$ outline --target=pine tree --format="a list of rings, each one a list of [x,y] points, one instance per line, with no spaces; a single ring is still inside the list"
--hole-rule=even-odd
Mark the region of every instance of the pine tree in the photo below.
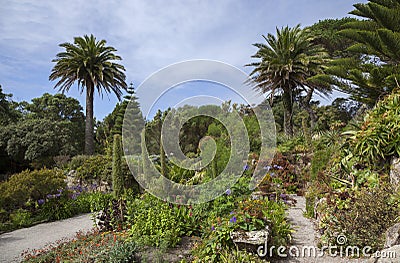
[[[131,83],[128,89],[128,95],[124,97],[124,101],[122,102],[120,111],[119,111],[114,129],[114,133],[122,134],[122,128],[125,121],[125,128],[129,130],[129,136],[130,154],[139,154],[141,151],[140,145],[142,128],[143,129],[145,124],[144,119],[142,113],[140,109],[140,105],[134,91],[133,84]],[[129,103],[129,108],[127,107]]]

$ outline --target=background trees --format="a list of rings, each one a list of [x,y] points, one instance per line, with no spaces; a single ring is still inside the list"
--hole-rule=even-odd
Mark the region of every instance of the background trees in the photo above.
[[[64,43],[59,45],[66,50],[58,53],[53,61],[56,63],[52,70],[49,80],[59,80],[54,87],[63,92],[68,91],[76,81],[82,93],[86,88],[86,116],[85,139],[85,153],[90,155],[94,153],[94,128],[93,111],[94,91],[97,90],[100,94],[113,92],[119,100],[122,95],[122,91],[127,88],[125,81],[124,67],[112,61],[121,60],[121,57],[115,54],[116,49],[110,46],[106,46],[106,40],[97,41],[93,35],[88,36],[86,35],[83,37],[76,37],[73,44],[69,43]]]
[[[2,154],[0,164],[1,172],[13,170],[17,171],[22,168],[31,166],[35,167],[50,166],[54,165],[54,157],[64,155],[70,157],[83,152],[83,146],[84,126],[84,117],[81,106],[76,99],[69,98],[62,94],[51,95],[47,93],[41,97],[33,99],[31,103],[25,102],[18,103],[14,102],[7,102],[14,107],[11,114],[5,118],[1,118],[1,122],[7,124],[0,126],[0,147]],[[18,116],[17,119],[11,116]]]

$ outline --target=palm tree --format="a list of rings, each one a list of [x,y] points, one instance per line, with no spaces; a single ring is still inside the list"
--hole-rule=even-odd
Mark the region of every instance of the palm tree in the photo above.
[[[74,44],[68,43],[59,44],[60,47],[65,48],[65,51],[57,54],[55,59],[51,61],[57,63],[53,68],[48,80],[54,80],[59,79],[54,88],[59,88],[59,91],[67,92],[76,81],[81,92],[82,93],[86,87],[86,117],[85,140],[85,154],[92,155],[94,152],[94,128],[93,111],[94,91],[96,90],[103,96],[103,91],[107,93],[114,92],[118,99],[121,99],[122,91],[127,89],[127,85],[125,81],[126,77],[124,72],[125,68],[121,65],[112,61],[121,60],[121,57],[115,54],[116,49],[110,46],[106,46],[106,40],[97,41],[93,35],[88,36],[86,35],[83,37],[74,37]]]
[[[256,84],[255,88],[259,89],[264,93],[269,93],[272,99],[274,95],[281,94],[284,106],[284,130],[287,136],[293,136],[293,124],[292,115],[295,98],[300,98],[301,93],[305,92],[309,95],[304,98],[309,98],[311,94],[315,91],[327,96],[331,90],[330,85],[324,85],[311,79],[319,74],[323,74],[323,66],[328,60],[328,54],[322,47],[313,43],[313,35],[307,30],[302,30],[299,25],[293,28],[285,27],[280,29],[276,28],[276,37],[269,33],[267,37],[263,36],[267,43],[257,43],[253,45],[259,49],[253,57],[261,60],[261,61],[245,65],[256,67],[250,74],[252,82]],[[302,104],[307,106],[307,102]]]

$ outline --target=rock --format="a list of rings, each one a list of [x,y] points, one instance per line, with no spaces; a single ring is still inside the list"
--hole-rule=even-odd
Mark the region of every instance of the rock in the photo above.
[[[391,184],[398,186],[400,183],[400,158],[393,158],[391,163],[390,180]]]
[[[393,263],[400,262],[400,245],[395,245],[395,246],[385,249],[381,251],[376,252],[368,261],[368,263]]]
[[[112,229],[112,227],[110,221],[109,215],[107,215],[107,213],[102,210],[98,211],[100,212],[95,213],[95,224],[99,231],[106,231]]]
[[[76,178],[76,171],[74,170],[72,170],[68,172],[66,178],[67,187],[71,187],[77,184],[78,180]]]
[[[398,223],[393,226],[387,229],[387,230],[385,234],[385,243],[384,248],[388,248],[392,247],[396,245],[400,245],[400,223]]]
[[[267,243],[269,239],[270,235],[270,230],[269,226],[266,226],[265,229],[256,231],[242,231],[244,230],[235,231],[231,232],[230,236],[235,245],[240,249],[244,248],[252,251],[256,251],[259,247]]]
[[[321,219],[322,215],[319,210],[320,206],[324,204],[324,202],[325,204],[327,200],[324,196],[324,198],[322,198],[316,201],[314,207],[314,214],[315,218],[317,221],[319,223]]]

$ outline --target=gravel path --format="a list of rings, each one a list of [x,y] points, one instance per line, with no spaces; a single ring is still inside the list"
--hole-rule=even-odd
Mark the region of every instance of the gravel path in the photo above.
[[[297,200],[296,206],[289,208],[288,219],[294,228],[295,232],[293,234],[292,246],[293,246],[299,249],[300,253],[300,257],[289,257],[285,259],[274,261],[276,263],[282,263],[286,262],[293,263],[315,263],[319,262],[328,263],[344,263],[348,262],[355,263],[359,263],[368,262],[368,259],[353,259],[338,257],[340,256],[334,257],[328,256],[329,252],[328,250],[323,257],[318,256],[322,254],[318,248],[316,251],[316,256],[309,256],[308,252],[302,253],[304,247],[317,247],[317,239],[316,234],[315,227],[312,221],[308,219],[303,216],[306,206],[305,198],[301,196],[292,196]],[[296,254],[296,250],[293,250],[292,254]],[[306,254],[306,256],[302,256],[302,254]],[[288,254],[290,252],[285,252]]]
[[[21,253],[29,249],[39,249],[64,238],[73,238],[78,231],[90,231],[93,227],[93,222],[90,218],[90,214],[86,214],[78,216],[69,219],[53,222],[41,224],[31,227],[17,230],[0,235],[0,262],[19,262]]]

